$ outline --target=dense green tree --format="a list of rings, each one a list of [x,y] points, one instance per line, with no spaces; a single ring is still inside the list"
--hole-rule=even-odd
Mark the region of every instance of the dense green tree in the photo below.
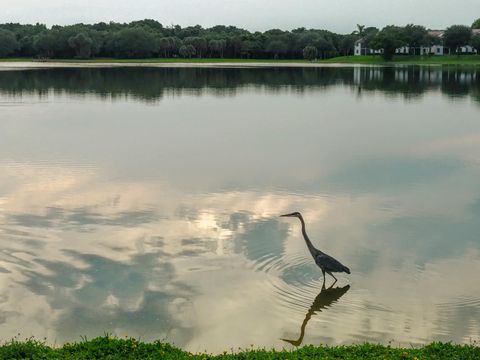
[[[392,59],[396,49],[406,45],[405,37],[404,32],[402,28],[395,26],[391,25],[385,27],[379,32],[375,36],[371,43],[372,48],[377,49],[383,49],[383,56],[386,61],[388,61]]]
[[[341,55],[345,56],[352,55],[354,50],[355,41],[359,38],[355,35],[346,35],[344,36],[343,36],[339,43],[339,45],[338,49]]]
[[[49,30],[50,31],[45,31],[38,35],[34,37],[33,42],[33,46],[36,51],[37,55],[41,57],[46,57],[48,58],[53,57],[58,47],[57,44],[58,44],[57,39],[53,31]]]
[[[285,31],[284,31],[280,29],[271,29],[264,32],[264,35],[269,37],[273,39],[273,38],[277,38],[280,37],[285,34]]]
[[[308,45],[310,46],[306,46],[303,50],[303,56],[306,60],[310,60],[311,61],[316,59],[318,55],[318,49],[314,46]]]
[[[0,29],[8,30],[12,32],[17,36],[17,40],[22,38],[25,36],[31,36],[36,35],[42,32],[47,30],[46,26],[38,23],[33,25],[27,24],[25,25],[17,23],[7,23],[5,24],[0,24]]]
[[[14,55],[19,56],[24,56],[31,57],[36,55],[36,52],[33,46],[34,37],[42,32],[47,30],[46,26],[42,24],[26,25],[15,23],[9,23],[7,24],[0,24],[0,29],[2,29],[10,31],[14,34],[19,45]]]
[[[313,45],[317,40],[319,36],[316,32],[312,31],[303,31],[302,33],[298,33],[296,37],[296,40],[294,48],[295,51],[302,51],[303,53],[303,49],[307,46],[313,46]]]
[[[479,18],[477,19],[476,19],[473,23],[471,27],[473,29],[480,29],[480,18]]]
[[[475,34],[477,35],[472,36],[470,43],[477,51],[477,54],[480,54],[480,34]]]
[[[468,44],[471,38],[472,34],[471,28],[467,26],[461,25],[453,25],[446,29],[445,34],[444,32],[443,38],[445,46],[449,48],[451,53],[456,53],[459,47],[463,46]]]
[[[90,38],[92,42],[91,47],[91,55],[94,56],[100,53],[101,53],[105,46],[106,34],[108,33],[104,32],[97,31],[91,30],[89,30],[88,35]]]
[[[242,57],[247,58],[249,58],[254,57],[262,52],[262,45],[260,40],[255,38],[250,38],[243,40],[241,43],[241,53]]]
[[[190,44],[187,45],[182,45],[179,49],[179,55],[184,58],[190,58],[196,55],[196,50],[194,46]]]
[[[403,29],[404,35],[404,40],[410,48],[410,52],[415,55],[417,54],[417,50],[421,47],[427,45],[428,41],[427,37],[428,33],[425,27],[419,25],[409,24]]]
[[[226,51],[230,54],[227,55],[234,58],[241,57],[242,41],[242,36],[238,35],[233,35],[235,36],[230,36],[227,40],[227,47]]]
[[[363,30],[363,35],[359,37],[362,41],[363,47],[367,48],[371,47],[371,44],[374,38],[375,38],[379,31],[379,29],[375,27],[368,27],[364,29]]]
[[[153,34],[145,30],[144,28],[135,27],[133,28],[128,28],[118,31],[110,40],[108,46],[111,52],[117,57],[130,58],[135,58],[150,57],[157,49],[155,38]]]
[[[138,21],[134,21],[128,24],[129,27],[142,27],[158,33],[162,33],[163,29],[163,25],[157,21],[152,19],[145,19]]]
[[[91,26],[92,30],[99,31],[101,31],[106,32],[110,30],[110,25],[104,22],[101,22],[99,23],[94,24]]]
[[[80,33],[75,36],[70,37],[69,40],[69,45],[75,50],[76,56],[76,57],[81,58],[88,58],[91,56],[92,52],[92,46],[93,42],[92,40],[87,34],[83,33]]]
[[[64,26],[53,26],[51,30],[46,31],[39,35],[44,35],[46,37],[43,42],[44,44],[53,43],[50,53],[52,53],[47,57],[68,58],[72,58],[77,56],[76,48],[71,46],[70,38],[72,38],[82,33],[92,41],[90,50],[91,54],[96,52],[96,44],[94,44],[92,38],[94,31],[92,30],[90,25],[78,24],[74,25]],[[44,52],[48,53],[47,49],[44,49]]]
[[[374,47],[370,44],[377,36],[378,28],[359,25],[353,33],[345,35],[336,34],[326,30],[299,28],[289,31],[273,29],[262,32],[251,32],[237,27],[220,25],[209,28],[203,28],[199,25],[186,27],[175,25],[165,27],[156,20],[146,19],[129,23],[103,22],[91,25],[87,24],[77,24],[65,26],[53,26],[50,30],[43,24],[25,25],[14,23],[0,24],[0,28],[14,35],[17,45],[10,56],[32,56],[63,58],[84,57],[113,57],[138,58],[156,56],[168,58],[179,56],[250,58],[273,58],[300,59],[304,57],[304,49],[309,46],[317,48],[317,57],[322,58],[352,54],[355,40],[361,39],[364,47]],[[436,43],[440,39],[429,36],[424,27],[416,25],[407,25],[400,34],[397,27],[386,27],[376,40],[377,49],[385,47],[392,49],[394,45],[405,44],[413,48]],[[195,50],[194,55],[191,49],[182,48],[182,56],[179,48],[191,45]],[[459,44],[466,44],[464,38]],[[6,46],[5,40],[0,46]]]
[[[5,57],[12,54],[19,48],[19,44],[16,38],[14,33],[8,30],[0,29],[0,57]]]
[[[157,43],[159,55],[162,56],[166,58],[171,57],[177,54],[178,54],[179,48],[183,45],[182,41],[179,38],[172,36],[168,37],[165,37],[159,38]]]
[[[197,26],[191,26],[184,28],[178,27],[176,33],[176,35],[182,39],[184,39],[188,37],[197,37],[203,32],[203,28],[199,25],[195,25]]]
[[[210,49],[211,54],[213,54],[220,57],[221,58],[223,58],[225,49],[226,47],[226,41],[222,39],[221,40],[217,40],[213,39],[209,41],[208,46],[209,51]]]
[[[34,47],[34,36],[25,36],[19,40],[19,48],[18,55],[20,56],[31,57],[35,56],[36,52],[35,48]]]
[[[267,44],[266,51],[272,54],[274,59],[278,59],[280,55],[282,55],[286,53],[288,48],[287,47],[287,46],[283,41],[279,40],[274,40],[272,41],[271,41]]]
[[[207,48],[207,43],[206,39],[198,36],[192,36],[185,38],[183,41],[185,45],[190,45],[194,47],[195,48],[195,52],[198,57],[201,58],[204,53],[206,52]]]
[[[327,57],[329,57],[329,55],[336,54],[336,50],[332,43],[326,39],[322,37],[318,37],[316,41],[315,41],[313,45],[318,49],[319,56],[323,59]]]
[[[162,56],[165,58],[169,57],[172,45],[173,45],[172,38],[170,37],[161,37],[163,38],[159,38],[158,41],[157,46],[158,44],[158,50],[161,56]]]

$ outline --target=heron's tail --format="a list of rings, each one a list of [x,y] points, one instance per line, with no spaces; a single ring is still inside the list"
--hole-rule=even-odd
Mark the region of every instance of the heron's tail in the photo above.
[[[351,273],[349,268],[345,266],[343,266],[343,271],[348,274],[350,274]]]

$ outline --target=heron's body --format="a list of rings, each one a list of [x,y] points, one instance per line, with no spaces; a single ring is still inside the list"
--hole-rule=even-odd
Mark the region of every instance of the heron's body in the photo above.
[[[350,274],[349,268],[344,265],[334,258],[315,248],[309,238],[306,232],[305,225],[302,215],[298,212],[294,212],[294,213],[282,215],[280,216],[287,217],[297,217],[301,221],[302,229],[302,233],[307,246],[315,262],[321,269],[325,280],[325,273],[329,274],[336,280],[337,280],[333,273],[335,272],[339,273],[344,272]]]

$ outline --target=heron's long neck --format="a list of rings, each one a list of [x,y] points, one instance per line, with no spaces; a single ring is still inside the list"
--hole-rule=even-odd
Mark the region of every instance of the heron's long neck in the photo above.
[[[302,232],[303,236],[308,248],[312,255],[314,254],[316,249],[315,248],[311,242],[306,232],[305,222],[304,221],[302,217],[299,217],[300,220],[302,225]]]

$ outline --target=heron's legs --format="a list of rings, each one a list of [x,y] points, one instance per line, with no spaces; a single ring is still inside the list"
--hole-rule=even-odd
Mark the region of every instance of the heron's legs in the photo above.
[[[332,285],[332,286],[338,281],[336,277],[330,272],[327,273],[335,279],[335,280],[333,284]]]
[[[321,287],[325,287],[325,283],[326,279],[325,270],[322,269],[323,279],[323,286]]]

